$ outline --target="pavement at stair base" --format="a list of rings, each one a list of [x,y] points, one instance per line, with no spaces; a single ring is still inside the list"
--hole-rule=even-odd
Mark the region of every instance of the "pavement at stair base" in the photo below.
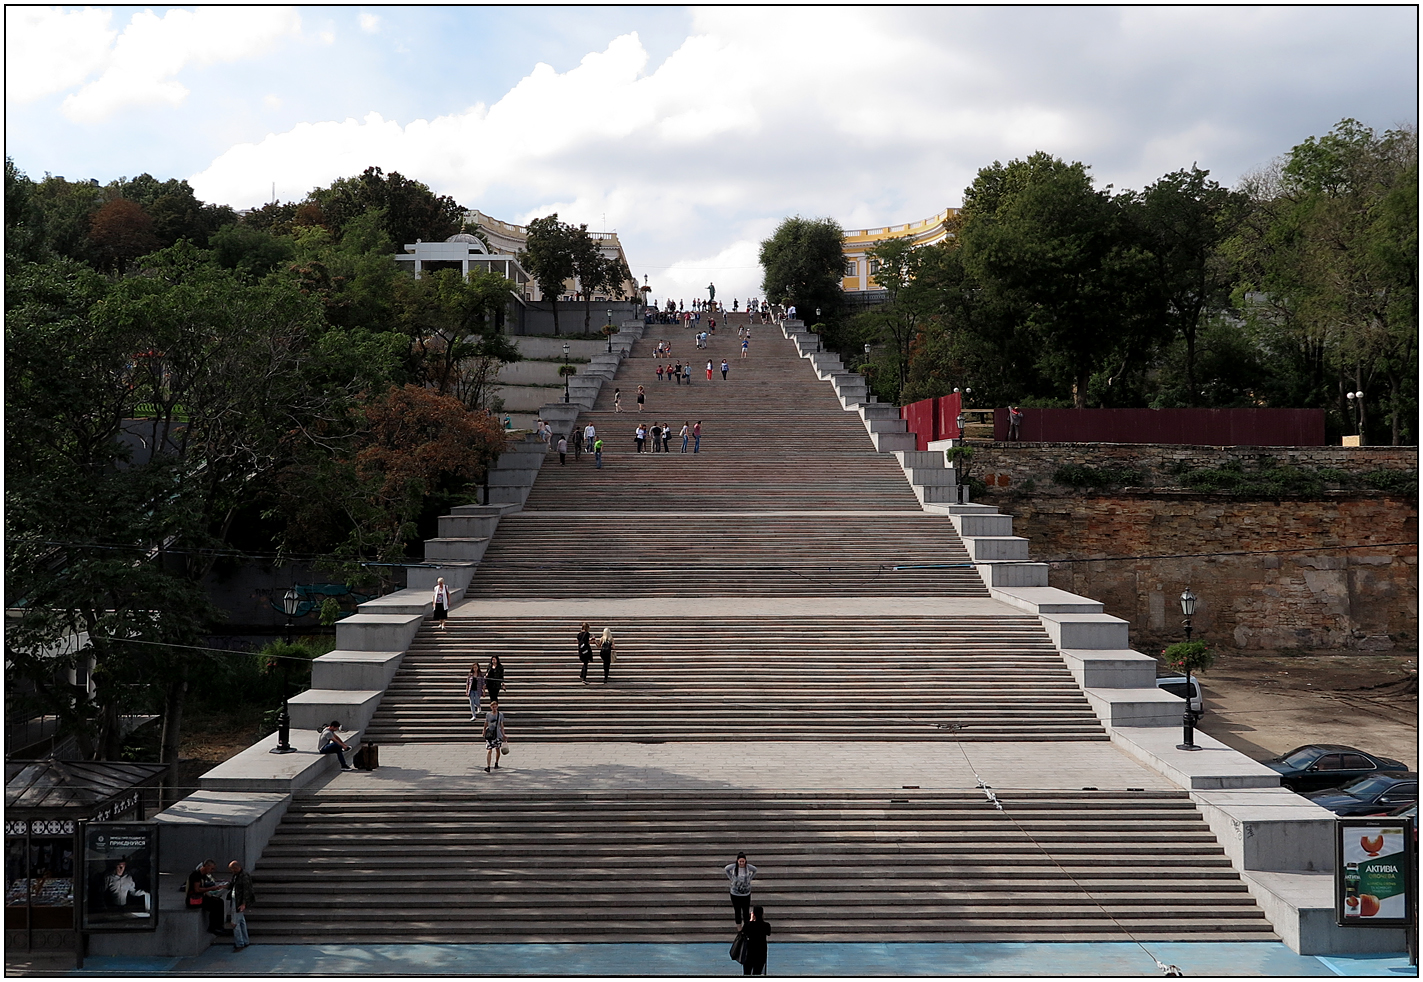
[[[768,954],[768,973],[783,976],[856,977],[1163,977],[1157,962],[1178,967],[1185,977],[1416,977],[1418,971],[1402,956],[1299,956],[1279,943],[1157,943],[1144,946],[1127,943],[1055,944],[1014,943],[992,944],[862,943],[780,944],[772,940]],[[56,965],[48,969],[54,974],[112,977],[161,975],[268,976],[325,976],[350,979],[382,975],[491,977],[503,975],[697,977],[741,974],[727,956],[728,941],[692,945],[640,944],[254,945],[237,954],[225,946],[185,959],[89,958],[82,972],[66,972]]]

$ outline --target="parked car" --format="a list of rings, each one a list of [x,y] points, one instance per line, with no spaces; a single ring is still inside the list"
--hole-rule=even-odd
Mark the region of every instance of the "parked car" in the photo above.
[[[1368,816],[1383,810],[1418,803],[1418,774],[1410,772],[1403,774],[1375,774],[1359,778],[1343,786],[1315,792],[1305,797],[1341,816]]]
[[[1302,794],[1328,788],[1336,788],[1358,778],[1380,773],[1401,774],[1409,772],[1408,766],[1400,761],[1361,751],[1351,747],[1331,744],[1313,744],[1297,748],[1284,755],[1262,762],[1280,773],[1282,785]]]
[[[1157,687],[1184,700],[1186,698],[1187,680],[1184,675],[1179,676],[1157,677]],[[1200,714],[1204,712],[1202,691],[1198,679],[1191,677],[1190,684],[1192,694],[1190,707],[1193,712]]]

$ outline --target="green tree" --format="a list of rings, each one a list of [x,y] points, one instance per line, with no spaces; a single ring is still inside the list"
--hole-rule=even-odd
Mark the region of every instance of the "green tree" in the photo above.
[[[47,251],[45,240],[45,214],[37,196],[37,189],[33,181],[16,167],[12,159],[7,156],[5,162],[4,234],[5,238],[6,267],[9,271],[12,262],[35,261],[43,259]]]
[[[1137,223],[1147,253],[1151,288],[1155,293],[1161,316],[1172,331],[1183,339],[1185,346],[1186,405],[1198,405],[1197,360],[1197,336],[1204,322],[1232,308],[1231,298],[1237,271],[1222,250],[1222,245],[1235,234],[1245,216],[1248,203],[1246,196],[1207,179],[1210,172],[1195,167],[1167,174],[1135,196],[1136,207],[1129,212]]]
[[[1331,405],[1341,418],[1352,413],[1343,393],[1361,389],[1366,395],[1363,425],[1369,427],[1372,407],[1387,408],[1391,441],[1400,443],[1417,416],[1417,138],[1412,128],[1378,133],[1348,118],[1326,135],[1295,146],[1278,165],[1251,177],[1245,185],[1255,208],[1231,246],[1243,276],[1236,297],[1253,315],[1266,341],[1295,353],[1300,366],[1292,391],[1303,405]],[[1387,383],[1383,399],[1374,387],[1380,376]]]
[[[529,222],[525,247],[519,254],[520,263],[528,270],[538,284],[543,297],[549,301],[553,312],[554,334],[560,334],[557,300],[562,293],[566,281],[575,275],[577,240],[576,230],[571,226],[558,220],[557,212]]]
[[[584,334],[591,333],[592,303],[593,294],[600,292],[620,299],[625,295],[626,285],[632,275],[620,256],[605,256],[598,240],[589,233],[585,224],[572,229],[573,275],[577,278],[585,309]]]
[[[305,203],[319,209],[320,221],[335,234],[341,235],[352,220],[373,211],[382,213],[383,230],[396,246],[419,241],[441,242],[461,230],[464,210],[452,197],[435,194],[427,185],[392,171],[388,176],[378,167],[368,167],[360,176],[339,179],[326,188],[313,189]],[[303,217],[298,207],[292,221],[301,222]]]
[[[759,262],[763,269],[763,292],[774,302],[796,306],[799,315],[808,321],[819,308],[821,321],[833,324],[838,321],[845,302],[841,285],[844,262],[842,247],[844,236],[842,227],[831,218],[810,219],[794,216],[783,220],[771,237],[760,243]],[[837,338],[842,345],[846,340]]]
[[[983,168],[965,193],[959,235],[966,270],[995,302],[1017,309],[1041,348],[1038,362],[1042,372],[1069,380],[1074,406],[1085,409],[1092,374],[1120,365],[1112,374],[1119,375],[1151,346],[1161,326],[1145,302],[1146,254],[1132,234],[1124,212],[1129,204],[1094,188],[1086,166],[1077,161],[1070,165],[1041,151],[1024,160]]]

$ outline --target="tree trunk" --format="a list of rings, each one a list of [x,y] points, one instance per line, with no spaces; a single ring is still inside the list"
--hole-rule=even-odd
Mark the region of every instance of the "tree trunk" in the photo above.
[[[591,321],[591,301],[589,292],[585,289],[584,293],[585,313],[584,334],[589,333]]]
[[[1184,331],[1187,349],[1186,356],[1186,366],[1188,390],[1187,398],[1188,406],[1194,408],[1197,404],[1197,391],[1194,370],[1196,331],[1194,325]]]
[[[1400,446],[1400,425],[1398,408],[1400,399],[1399,390],[1399,380],[1396,371],[1390,370],[1387,373],[1390,388],[1391,446]]]
[[[560,334],[557,306],[557,300],[556,296],[551,296],[550,301],[554,323],[554,334],[556,335]]]
[[[1072,390],[1075,409],[1087,409],[1086,402],[1088,385],[1090,378],[1090,372],[1082,369],[1074,381]]]
[[[180,671],[178,677],[171,681],[165,695],[160,761],[171,765],[160,792],[160,808],[166,807],[180,797],[176,772],[179,759],[182,720],[188,686],[186,665]]]

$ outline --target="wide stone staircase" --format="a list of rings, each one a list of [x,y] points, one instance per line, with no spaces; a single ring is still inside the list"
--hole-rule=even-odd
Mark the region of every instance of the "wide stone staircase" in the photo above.
[[[505,517],[468,590],[473,597],[685,597],[699,595],[735,596],[747,593],[782,596],[904,596],[987,597],[987,591],[952,525],[941,517],[920,513],[845,514],[832,512],[771,514],[763,513],[557,513],[528,511]]]
[[[259,864],[261,903],[248,917],[258,940],[289,943],[727,941],[734,930],[721,868],[743,849],[762,870],[754,895],[776,927],[775,941],[1270,940],[1273,931],[1189,797],[1118,755],[1039,618],[990,598],[972,559],[1025,559],[1026,545],[965,505],[952,515],[926,513],[897,458],[874,447],[892,436],[887,413],[851,412],[775,327],[753,326],[750,358],[740,359],[734,324],[700,350],[682,327],[649,328],[576,429],[592,421],[606,445],[602,470],[588,456],[544,459],[521,511],[502,515],[449,627],[418,632],[363,735],[395,763],[375,775],[345,774],[321,791],[298,792]],[[470,661],[503,660],[508,688],[500,699],[519,750],[497,779],[468,769],[471,756],[484,757],[462,688]],[[679,753],[683,771],[644,775],[617,788],[589,787],[582,758],[596,746],[616,761],[637,751]],[[815,773],[775,784],[718,779],[679,784],[705,754],[732,775],[754,747]],[[635,454],[634,426],[702,422],[701,453]],[[574,637],[582,620],[615,631],[619,654],[608,686],[596,657],[582,686]],[[902,752],[927,761],[921,787],[885,783],[872,761]],[[657,380],[652,350],[662,337],[694,368],[692,386]],[[1009,761],[1029,786],[987,788],[985,760]],[[1095,755],[1124,780],[1075,780],[1077,759]],[[520,783],[520,760],[543,759],[539,780]],[[640,382],[648,395],[641,415],[634,399]],[[989,554],[1000,540],[1018,551]]]
[[[510,730],[522,741],[725,741],[772,740],[981,741],[1106,740],[1102,727],[1035,618],[1027,616],[879,617],[710,619],[651,615],[615,623],[618,652],[610,686],[603,686],[601,661],[595,657],[589,673],[593,685],[578,685],[577,623],[567,618],[455,620],[447,630],[425,629],[416,639],[365,735],[378,743],[461,743],[478,739],[480,724],[470,722],[463,681],[472,660],[499,654],[509,685],[501,699]]]
[[[636,792],[564,794],[453,790],[389,795],[327,791],[297,797],[262,859],[262,902],[248,916],[254,935],[272,943],[507,942],[725,941],[735,931],[721,867],[742,851],[765,872],[755,880],[754,901],[775,912],[775,941],[1247,940],[1272,938],[1271,929],[1186,795],[1172,792],[998,791],[999,811],[981,792]]]

